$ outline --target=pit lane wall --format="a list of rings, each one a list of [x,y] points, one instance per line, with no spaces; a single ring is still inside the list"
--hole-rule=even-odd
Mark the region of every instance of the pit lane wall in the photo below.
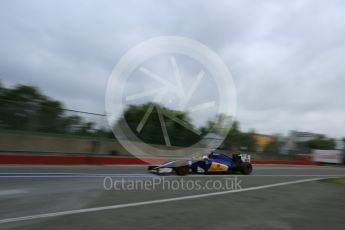
[[[0,132],[0,155],[7,154],[33,154],[37,155],[44,154],[49,154],[72,155],[74,154],[93,155],[132,156],[117,140],[109,138],[85,137],[77,136],[55,135],[50,134],[42,135],[42,133],[16,133],[8,132],[4,133]],[[180,148],[172,146],[168,146],[152,145],[157,148],[157,151],[151,155],[159,157],[160,156],[167,156],[167,152],[170,150],[173,152],[175,157],[183,157],[187,153]],[[209,149],[201,148],[194,148],[189,150],[191,153],[198,152],[209,152]],[[148,153],[148,150],[144,150],[148,147],[141,143],[135,143],[138,147]],[[134,143],[127,141],[129,146]]]
[[[128,156],[130,155],[116,140],[101,138],[76,136],[58,135],[39,133],[13,132],[0,132],[0,154],[5,152],[10,153],[33,153],[37,154],[44,153],[69,154],[111,154]]]
[[[80,137],[75,137],[60,135],[56,135],[37,133],[0,132],[0,164],[146,164],[146,162],[156,163],[160,163],[167,160],[167,158],[162,159],[158,156],[163,156],[159,152],[152,154],[152,158],[140,159],[134,157],[124,149],[120,143],[115,140],[107,139]],[[289,159],[277,159],[278,155],[272,156],[273,155],[252,154],[253,163],[258,164],[284,164],[307,165],[314,165],[314,162],[298,161],[293,161]],[[182,150],[179,152],[175,152],[171,159],[175,157],[183,157],[187,153]],[[192,149],[191,152],[203,152],[208,153],[209,149]],[[172,150],[176,150],[176,147],[163,147]],[[162,148],[162,146],[156,146]],[[230,152],[226,154],[232,154]]]

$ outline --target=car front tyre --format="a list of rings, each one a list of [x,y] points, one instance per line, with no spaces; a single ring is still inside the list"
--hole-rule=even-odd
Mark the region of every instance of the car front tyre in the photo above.
[[[177,175],[182,176],[184,176],[188,174],[190,170],[190,166],[188,165],[186,166],[182,166],[174,168],[175,171]]]

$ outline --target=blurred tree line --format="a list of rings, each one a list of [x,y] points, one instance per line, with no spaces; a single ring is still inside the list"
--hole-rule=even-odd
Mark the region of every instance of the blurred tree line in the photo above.
[[[189,146],[198,142],[202,137],[196,133],[200,132],[192,123],[188,113],[170,109],[154,103],[145,103],[147,104],[135,105],[131,105],[127,108],[122,117],[117,123],[116,125],[127,124],[136,137],[137,137],[146,143],[166,145],[158,112],[159,110],[164,120],[164,124],[166,129],[172,146]],[[147,111],[151,111],[145,122],[142,121]],[[138,130],[141,122],[142,124],[142,129]],[[176,122],[177,119],[180,122]]]
[[[165,125],[172,145],[177,146],[190,146],[197,143],[199,141],[209,133],[213,133],[220,136],[224,135],[224,131],[222,127],[231,125],[232,119],[223,114],[218,114],[214,119],[210,120],[203,126],[199,128],[195,127],[192,123],[192,121],[187,112],[168,109],[156,103],[153,109],[145,124],[140,132],[136,131],[139,125],[152,103],[148,103],[141,105],[130,105],[124,113],[124,117],[119,120],[116,125],[120,126],[124,120],[134,134],[146,143],[160,144],[165,145],[162,129],[157,111],[160,110],[165,114],[164,119]],[[246,132],[241,132],[237,121],[234,121],[231,128],[223,142],[220,148],[225,149],[245,150],[250,151],[256,151],[256,140],[254,131]],[[179,124],[176,119],[183,121],[184,125]]]
[[[89,135],[109,135],[109,133],[104,130],[94,128],[95,124],[92,122],[86,121],[85,118],[79,115],[68,115],[66,110],[61,102],[50,98],[42,94],[36,87],[23,85],[19,85],[9,88],[4,87],[0,81],[0,128],[5,129],[40,132],[46,132],[62,134]]]
[[[335,149],[336,145],[335,140],[331,138],[328,138],[324,135],[319,135],[317,138],[310,140],[306,142],[305,143],[306,147],[310,149],[325,149],[323,150],[331,149]]]
[[[225,139],[223,143],[222,148],[234,150],[242,150],[251,152],[255,152],[257,149],[257,144],[254,130],[250,130],[249,132],[244,132],[240,130],[240,125],[238,121],[234,121],[230,130]]]
[[[18,85],[11,88],[4,87],[0,81],[0,128],[3,129],[64,134],[113,137],[112,132],[102,127],[96,127],[94,123],[89,121],[77,113],[70,115],[62,103],[45,95],[36,87],[24,85]],[[221,125],[227,125],[223,122],[232,122],[222,114],[209,121],[203,128],[195,128],[187,112],[179,111],[166,108],[156,103],[155,107],[160,109],[165,116],[165,124],[172,145],[181,146],[189,146],[196,143],[209,132],[214,132],[214,126]],[[140,132],[136,130],[140,122],[151,104],[151,103],[139,105],[130,105],[124,113],[122,117],[126,122],[132,131],[143,141],[147,143],[158,144],[165,144],[164,138],[156,108],[154,109]],[[231,149],[240,149],[244,148],[249,151],[255,151],[256,147],[254,132],[241,132],[239,128],[239,123],[235,121],[230,131],[222,144],[222,148]],[[176,119],[180,121],[176,123]]]

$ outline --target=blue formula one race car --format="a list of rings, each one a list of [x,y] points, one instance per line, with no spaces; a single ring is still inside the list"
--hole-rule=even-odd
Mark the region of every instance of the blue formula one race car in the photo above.
[[[225,155],[221,153],[212,152],[207,156],[205,156],[198,160],[181,160],[171,161],[167,163],[161,165],[155,166],[149,166],[148,171],[158,174],[175,173],[178,175],[186,175],[190,173],[227,173],[234,173],[239,172],[243,174],[247,175],[251,174],[253,169],[250,160],[250,155],[246,154],[235,154],[231,157]]]

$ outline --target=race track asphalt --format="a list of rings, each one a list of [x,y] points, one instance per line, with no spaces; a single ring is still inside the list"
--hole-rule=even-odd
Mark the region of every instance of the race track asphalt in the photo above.
[[[67,166],[1,165],[0,170],[0,229],[215,229],[344,229],[345,222],[345,186],[318,181],[322,178],[337,177],[345,177],[345,168],[339,167],[311,166],[262,165],[255,165],[253,174],[248,176],[240,175],[192,175],[181,177],[170,175],[165,177],[148,174],[145,166],[93,166],[89,165]]]

